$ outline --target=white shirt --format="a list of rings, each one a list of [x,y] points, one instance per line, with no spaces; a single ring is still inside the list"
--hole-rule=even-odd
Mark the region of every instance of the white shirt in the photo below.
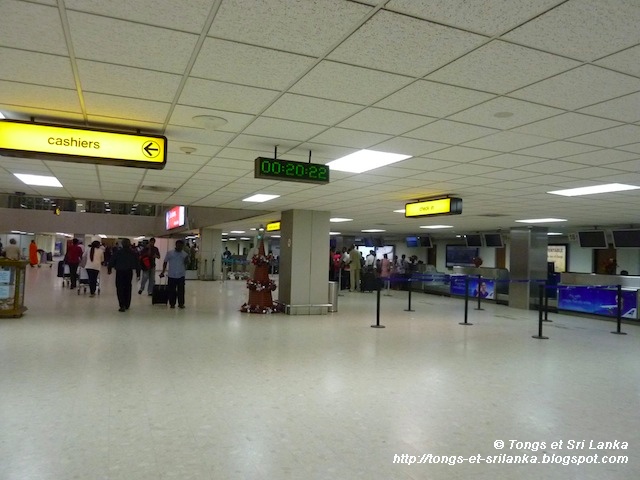
[[[85,261],[85,269],[100,270],[103,262],[104,262],[104,252],[102,248],[103,247],[99,247],[94,250],[94,257],[93,262],[90,257],[91,247],[87,248],[83,254]]]

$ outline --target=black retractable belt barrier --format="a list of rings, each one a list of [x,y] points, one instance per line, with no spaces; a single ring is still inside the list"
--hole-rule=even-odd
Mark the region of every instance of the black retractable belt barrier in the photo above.
[[[545,287],[544,304],[544,317],[543,321],[546,322],[551,322],[553,321],[548,319],[548,312],[549,308],[548,305],[549,295],[548,290],[549,286],[546,281],[545,283]]]
[[[412,284],[411,286],[412,280],[410,277],[407,281],[408,289],[408,308],[404,310],[406,311],[411,312],[415,311],[411,309]]]
[[[617,289],[617,331],[611,332],[613,334],[626,335],[626,332],[622,332],[621,329],[622,307],[622,286],[618,284]]]
[[[380,285],[381,284],[377,283],[377,297],[376,318],[376,323],[375,325],[371,325],[372,328],[385,328],[385,326],[384,325],[380,325],[380,294],[381,290]]]
[[[465,293],[464,322],[459,322],[460,325],[473,325],[472,323],[468,323],[467,318],[468,320],[468,314],[469,292],[469,277],[465,275]]]
[[[477,288],[478,298],[478,304],[476,309],[474,310],[484,310],[481,306],[481,294],[480,287],[482,276],[480,275],[478,275],[478,284]]]
[[[540,284],[539,287],[539,299],[538,303],[539,321],[539,326],[538,335],[531,336],[532,338],[541,339],[548,339],[549,337],[543,335],[542,327],[543,321],[543,311],[542,313],[543,305],[543,299],[544,285]]]

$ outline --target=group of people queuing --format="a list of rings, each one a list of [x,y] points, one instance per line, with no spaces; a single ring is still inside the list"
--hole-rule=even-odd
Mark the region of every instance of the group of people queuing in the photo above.
[[[384,253],[382,258],[377,258],[376,253],[372,250],[364,257],[354,244],[349,247],[343,247],[341,251],[335,248],[331,248],[330,255],[329,280],[339,282],[341,290],[358,291],[363,291],[362,275],[372,275],[382,280],[386,288],[390,288],[392,278],[397,281],[397,288],[406,289],[406,282],[417,269],[417,265],[420,263],[415,255],[408,258],[403,254],[399,258],[396,254],[391,260],[388,254]]]

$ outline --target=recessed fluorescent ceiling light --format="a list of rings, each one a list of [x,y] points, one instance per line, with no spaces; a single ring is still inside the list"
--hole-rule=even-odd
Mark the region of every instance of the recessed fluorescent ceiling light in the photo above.
[[[546,193],[567,196],[576,196],[623,191],[630,190],[639,189],[640,187],[637,186],[615,183],[611,184],[608,184],[577,188],[553,191],[548,192]]]
[[[447,225],[431,225],[429,226],[421,226],[418,228],[431,229],[440,229],[449,228],[453,228],[453,226]]]
[[[353,153],[330,162],[326,164],[333,170],[355,173],[360,173],[398,162],[411,157],[410,155],[397,154],[364,149]]]
[[[344,222],[353,221],[353,219],[336,217],[334,218],[330,218],[330,222],[335,223]]]
[[[244,234],[245,232],[246,231],[234,230],[229,232],[232,234]]]
[[[560,236],[564,234],[560,232],[559,232],[548,232],[547,235],[550,236]]]
[[[516,222],[521,223],[547,223],[560,222],[564,222],[568,221],[566,219],[550,218],[541,218],[539,219],[532,219],[516,220]]]
[[[399,209],[397,210],[392,211],[395,213],[405,213],[405,209]]]
[[[24,183],[28,185],[39,186],[62,187],[62,184],[58,180],[58,179],[52,176],[47,176],[26,174],[22,174],[14,173],[14,175]]]
[[[329,232],[330,235],[339,235],[342,233],[340,232]]]
[[[259,203],[268,201],[279,197],[280,195],[258,194],[257,194],[250,197],[243,199],[243,201],[250,202],[257,202]]]
[[[361,232],[368,233],[375,233],[384,232],[387,230],[377,229],[364,229],[366,230],[361,230]]]

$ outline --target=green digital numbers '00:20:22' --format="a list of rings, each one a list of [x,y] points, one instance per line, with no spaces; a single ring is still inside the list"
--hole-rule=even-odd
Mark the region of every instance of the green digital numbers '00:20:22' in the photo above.
[[[263,157],[259,157],[255,159],[255,178],[300,182],[319,184],[325,184],[329,183],[330,175],[330,168],[326,165],[285,160],[281,159],[274,159]]]

